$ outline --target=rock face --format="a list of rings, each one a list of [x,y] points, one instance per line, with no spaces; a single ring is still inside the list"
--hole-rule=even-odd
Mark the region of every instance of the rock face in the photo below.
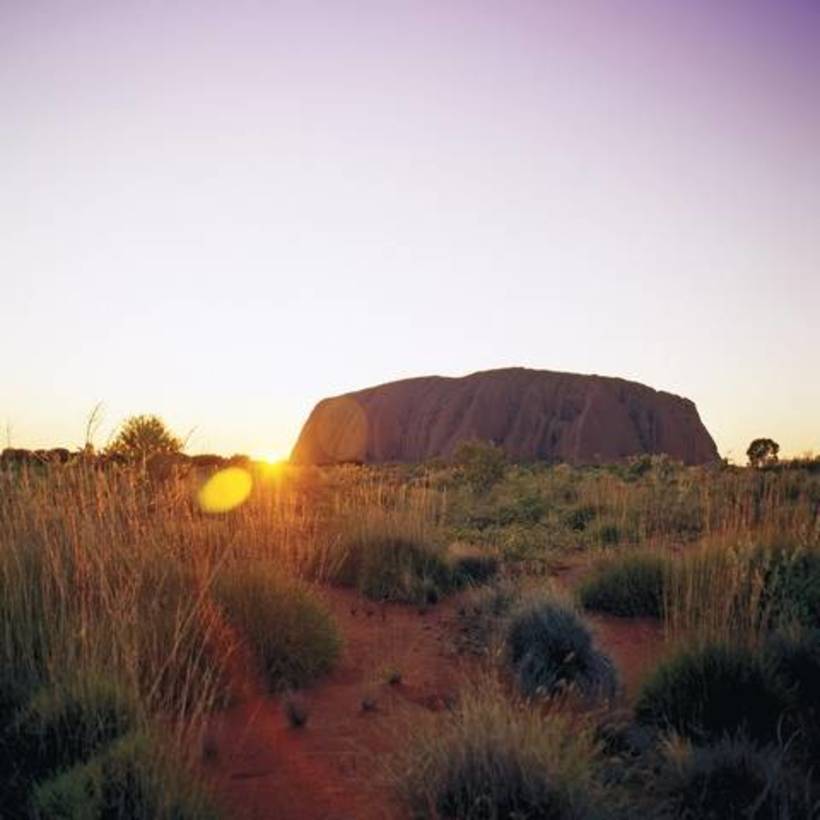
[[[354,461],[367,463],[408,462],[450,456],[459,442],[466,439],[490,440],[502,447],[511,459],[521,461],[545,460],[581,464],[609,462],[635,455],[664,453],[687,464],[702,464],[719,459],[715,443],[701,421],[693,401],[624,379],[516,368],[480,372],[459,378],[431,376],[402,380],[323,400],[315,406],[302,430],[291,457],[295,463],[324,464]]]

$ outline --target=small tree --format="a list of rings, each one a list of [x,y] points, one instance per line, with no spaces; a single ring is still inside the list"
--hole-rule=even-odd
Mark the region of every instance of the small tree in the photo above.
[[[757,438],[751,442],[746,452],[750,466],[755,467],[759,467],[778,462],[779,444],[770,438]]]
[[[114,440],[106,449],[107,454],[121,456],[135,460],[145,460],[156,454],[171,454],[180,452],[183,446],[181,441],[171,432],[160,418],[154,415],[137,415],[129,418],[124,422]]]
[[[476,492],[486,492],[504,477],[506,459],[503,449],[490,442],[478,440],[466,440],[460,442],[456,448],[453,457],[454,463],[461,467],[466,480]]]

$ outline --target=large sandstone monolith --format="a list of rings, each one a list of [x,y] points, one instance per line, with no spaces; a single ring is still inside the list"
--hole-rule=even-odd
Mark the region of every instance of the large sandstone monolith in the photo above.
[[[435,457],[449,457],[459,442],[466,439],[489,440],[503,447],[510,459],[522,461],[546,460],[580,464],[609,462],[640,454],[666,454],[689,465],[717,461],[717,449],[691,400],[618,378],[515,368],[479,372],[460,378],[429,376],[392,382],[320,401],[311,413],[302,430],[290,458],[297,463],[324,464],[355,461],[368,463],[415,462]]]

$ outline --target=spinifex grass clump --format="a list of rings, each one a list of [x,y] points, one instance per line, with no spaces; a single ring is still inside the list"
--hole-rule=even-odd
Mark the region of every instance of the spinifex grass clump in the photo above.
[[[340,580],[355,586],[367,597],[377,600],[422,603],[434,603],[454,586],[453,573],[440,548],[430,543],[420,542],[398,536],[381,536],[375,535],[357,540],[348,545],[348,558],[339,576]]]
[[[438,525],[438,512],[427,491],[407,492],[378,493],[363,499],[354,494],[352,503],[329,522],[326,545],[320,550],[325,579],[357,588],[366,596],[376,600],[418,603],[432,603],[453,589],[459,581],[447,556]]]
[[[48,772],[85,759],[102,746],[134,728],[138,719],[138,707],[132,695],[124,688],[100,676],[83,679],[59,688],[45,688],[35,694],[27,705],[18,714],[6,733],[6,749],[13,754],[16,761],[29,774]]]
[[[761,545],[754,552],[751,558],[752,564],[762,573],[764,590],[761,603],[761,615],[765,626],[772,627],[795,623],[808,627],[820,627],[820,543],[804,544],[787,542]]]
[[[743,646],[724,644],[709,644],[684,650],[658,666],[641,691],[635,709],[636,717],[641,723],[675,731],[682,736],[698,741],[712,741],[741,731],[762,744],[776,741],[778,724],[789,706],[788,693],[769,662],[760,651]]]
[[[789,708],[784,725],[785,732],[793,736],[793,746],[809,761],[820,761],[820,629],[794,631],[773,636],[766,645],[765,650],[775,672],[788,694]]]
[[[446,552],[446,560],[451,572],[453,586],[460,586],[485,583],[495,576],[499,568],[499,559],[496,554],[487,550],[473,545],[456,542],[450,545]]]
[[[15,675],[12,670],[5,669],[0,672],[0,738],[5,733],[19,711],[29,699],[32,687],[32,683],[26,684]]]
[[[168,750],[157,739],[147,733],[132,733],[115,743],[104,752],[85,763],[75,766],[38,785],[32,794],[33,816],[37,818],[62,818],[66,820],[210,820],[217,817],[216,811],[190,771],[168,755]]]
[[[762,748],[742,737],[725,738],[710,746],[701,747],[683,743],[670,743],[656,783],[652,784],[658,798],[658,806],[661,817],[694,818],[701,820],[726,820],[730,818],[769,818],[773,820],[812,817],[811,800],[804,778],[789,768],[782,748],[771,746]]]
[[[596,780],[598,749],[587,726],[578,718],[570,718],[555,711],[545,714],[522,703],[512,701],[494,686],[489,685],[482,689],[466,693],[447,722],[418,726],[394,770],[398,792],[415,817],[472,818],[479,820],[511,820],[515,818],[548,818],[552,820],[573,820],[601,816],[602,790]]]
[[[32,784],[60,770],[84,761],[115,739],[135,728],[139,719],[139,708],[134,695],[125,688],[100,675],[86,675],[61,686],[42,688],[17,713],[0,737],[0,813],[25,804]]]
[[[459,610],[459,615],[462,626],[462,635],[467,649],[480,654],[488,653],[500,635],[507,618],[520,598],[521,592],[519,587],[509,579],[501,579],[483,587],[471,590],[467,593]]]
[[[793,537],[727,538],[714,540],[684,556],[667,577],[666,612],[667,626],[672,634],[708,640],[728,638],[755,640],[776,629],[796,623],[811,626],[820,625],[820,543],[805,534]]]
[[[579,590],[580,601],[585,608],[621,616],[638,616],[661,617],[663,610],[665,579],[669,571],[670,561],[655,553],[630,553],[601,563],[583,580]]]
[[[219,574],[214,585],[214,595],[225,610],[228,620],[248,643],[259,663],[271,690],[303,686],[331,669],[341,649],[341,637],[331,613],[305,584],[286,577],[268,562],[248,561],[235,563]]]
[[[507,628],[506,643],[508,660],[515,673],[522,692],[527,695],[550,695],[570,689],[576,690],[586,696],[613,697],[617,688],[617,678],[613,664],[607,656],[594,647],[591,632],[576,611],[568,604],[548,595],[541,595],[528,600],[512,615]]]

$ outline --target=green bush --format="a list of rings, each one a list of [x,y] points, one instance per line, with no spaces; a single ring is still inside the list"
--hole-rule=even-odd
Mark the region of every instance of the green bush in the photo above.
[[[330,612],[303,583],[286,578],[268,563],[254,561],[232,566],[219,575],[214,586],[215,597],[224,609],[230,622],[246,640],[257,658],[271,690],[303,686],[331,669],[340,652],[341,640],[337,626]]]
[[[641,478],[652,470],[653,466],[653,457],[647,453],[642,455],[630,457],[627,461],[626,468],[626,474],[630,480],[636,480]]]
[[[797,745],[809,760],[820,760],[820,628],[787,635],[777,635],[769,640],[766,651],[776,673],[787,690],[790,707],[786,727],[788,733],[795,732]]]
[[[206,795],[191,774],[175,761],[168,759],[164,749],[149,735],[133,732],[119,741],[103,754],[84,764],[76,766],[36,786],[32,800],[34,817],[44,820],[207,820],[217,816]]]
[[[133,729],[138,721],[136,701],[123,688],[104,678],[87,676],[64,687],[53,686],[39,690],[19,712],[0,740],[0,782],[3,786],[4,797],[0,799],[0,808],[25,801],[30,784],[59,770],[86,760],[111,741]]]
[[[588,526],[595,518],[598,513],[597,507],[590,505],[581,505],[571,510],[564,519],[565,525],[574,531],[580,532],[586,530]]]
[[[556,712],[545,715],[520,703],[513,703],[494,687],[482,691],[468,692],[444,724],[440,721],[416,728],[396,768],[397,789],[414,817],[468,818],[472,820],[513,820],[517,818],[544,818],[548,820],[573,820],[600,815],[603,793],[595,778],[598,749],[588,728]]]
[[[540,596],[527,601],[511,618],[507,629],[506,640],[508,660],[516,674],[520,688],[527,695],[541,694],[550,695],[571,688],[576,689],[585,695],[610,697],[614,695],[617,685],[615,669],[609,658],[594,647],[591,633],[579,616],[571,607],[547,596]]]
[[[498,555],[480,548],[465,544],[454,543],[447,549],[446,560],[451,572],[450,585],[460,587],[469,584],[478,584],[485,583],[496,575],[499,565]]]
[[[482,588],[471,591],[466,597],[459,611],[463,640],[466,648],[479,654],[484,654],[489,651],[492,641],[499,633],[502,624],[520,598],[520,590],[516,584],[508,580],[504,579]]]
[[[476,493],[485,493],[501,480],[504,476],[506,463],[506,458],[503,449],[489,442],[477,440],[459,442],[453,456],[454,463],[460,467],[465,480]]]
[[[0,739],[5,733],[14,720],[18,712],[26,703],[30,696],[31,684],[27,684],[11,670],[1,670],[0,675]]]
[[[456,585],[452,570],[442,550],[433,544],[398,535],[383,535],[372,533],[353,540],[346,545],[345,558],[336,576],[340,582],[354,586],[368,597],[377,600],[417,603],[434,603]]]
[[[674,730],[685,737],[700,741],[718,740],[726,734],[745,732],[754,740],[765,743],[775,741],[778,723],[788,706],[786,692],[775,676],[770,664],[753,649],[722,644],[710,644],[701,647],[685,650],[658,666],[641,691],[635,708],[636,716],[641,723]]]
[[[773,747],[760,748],[745,738],[725,738],[714,745],[705,747],[690,747],[685,754],[667,762],[662,768],[656,786],[663,808],[662,816],[703,820],[728,820],[754,817],[763,820],[785,820],[812,815],[803,779],[795,775],[786,767],[782,751]]]
[[[665,575],[669,566],[669,561],[654,553],[633,553],[598,565],[582,583],[579,590],[579,598],[585,608],[621,616],[640,616],[661,617],[663,613]]]
[[[820,549],[811,550],[788,544],[776,544],[759,547],[752,556],[752,563],[762,575],[764,592],[761,601],[761,610],[769,628],[795,622],[810,627],[820,627]]]
[[[546,514],[547,510],[546,501],[539,495],[527,495],[516,499],[513,503],[504,505],[499,508],[494,522],[502,526],[508,526],[515,523],[527,525],[538,524]]]
[[[618,526],[614,524],[602,524],[598,530],[598,538],[603,545],[608,546],[614,546],[619,544],[623,538],[623,534]]]

